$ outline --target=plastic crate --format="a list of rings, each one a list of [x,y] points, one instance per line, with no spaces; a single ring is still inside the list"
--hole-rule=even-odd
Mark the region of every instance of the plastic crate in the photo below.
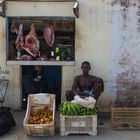
[[[95,135],[93,136],[97,135],[97,115],[80,116],[68,116],[60,114],[60,135],[63,136],[70,134],[84,134]]]
[[[139,107],[133,108],[129,108],[123,107],[121,108],[112,108],[112,114],[111,121],[113,130],[114,129],[140,129],[140,109]]]
[[[55,113],[55,95],[53,94],[39,93],[41,94],[30,94],[28,97],[28,102],[26,114],[23,122],[24,127],[25,131],[28,134],[26,135],[33,136],[53,136],[55,133],[55,125],[54,121]],[[30,114],[32,108],[41,108],[45,106],[45,105],[49,105],[49,106],[53,111],[53,116],[52,123],[48,124],[28,124],[28,122]]]

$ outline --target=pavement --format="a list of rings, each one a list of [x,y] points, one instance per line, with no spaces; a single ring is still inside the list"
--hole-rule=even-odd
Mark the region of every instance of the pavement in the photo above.
[[[98,133],[97,136],[92,136],[84,134],[80,135],[77,134],[65,136],[60,136],[59,121],[58,112],[56,115],[56,131],[55,136],[50,137],[46,136],[45,137],[39,136],[41,137],[32,136],[34,137],[28,136],[27,136],[24,130],[23,125],[23,120],[25,116],[25,110],[21,110],[23,111],[16,111],[12,112],[15,120],[16,122],[16,126],[11,129],[8,133],[0,137],[0,140],[44,140],[48,139],[55,140],[91,140],[140,140],[140,130],[114,130],[111,128],[111,124],[110,117],[106,116],[107,117],[103,117],[103,116],[98,119],[98,122],[103,122],[103,124],[102,125],[98,124],[97,133]]]

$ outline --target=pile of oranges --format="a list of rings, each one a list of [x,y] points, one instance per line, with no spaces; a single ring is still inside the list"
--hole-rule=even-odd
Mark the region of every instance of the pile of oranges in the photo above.
[[[30,124],[50,124],[52,122],[53,112],[49,107],[50,106],[45,106],[42,108],[37,108],[31,109],[31,110],[28,122]]]

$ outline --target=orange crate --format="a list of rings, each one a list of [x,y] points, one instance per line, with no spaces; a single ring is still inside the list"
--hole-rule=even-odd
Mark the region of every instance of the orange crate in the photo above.
[[[32,136],[53,136],[55,133],[55,125],[54,121],[55,111],[55,95],[51,94],[45,94],[41,93],[39,94],[30,94],[28,97],[28,102],[26,114],[23,122],[24,128],[27,135]],[[45,106],[45,105],[49,105],[50,109],[54,110],[53,111],[53,119],[52,123],[48,124],[28,124],[29,117],[30,115],[31,109],[37,108],[41,108]]]

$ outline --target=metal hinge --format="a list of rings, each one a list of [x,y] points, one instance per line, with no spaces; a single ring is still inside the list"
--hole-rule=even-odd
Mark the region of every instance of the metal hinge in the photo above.
[[[5,17],[5,0],[1,0],[0,3],[0,16]]]
[[[79,3],[77,2],[75,2],[73,9],[73,11],[76,17],[79,18]]]

